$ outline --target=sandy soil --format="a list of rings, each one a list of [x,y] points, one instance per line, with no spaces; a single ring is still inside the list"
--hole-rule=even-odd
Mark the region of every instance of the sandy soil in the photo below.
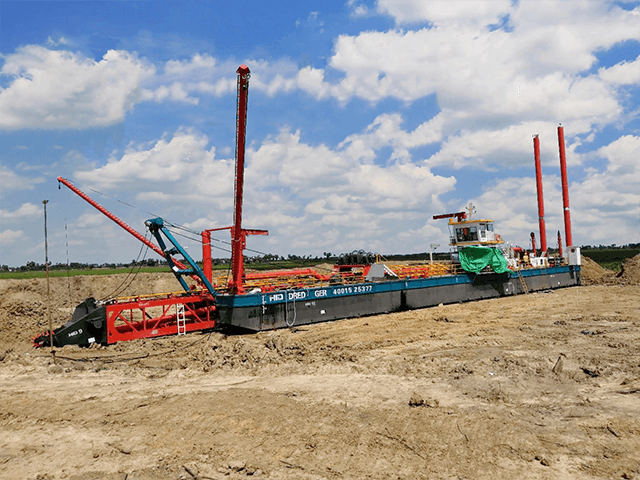
[[[630,263],[623,278],[609,272],[598,278],[587,275],[587,286],[529,295],[341,321],[253,335],[196,334],[86,349],[67,347],[52,352],[32,349],[28,339],[47,328],[46,281],[0,281],[0,479],[232,479],[247,478],[290,479],[547,479],[640,478],[640,286]],[[104,297],[120,284],[125,276],[60,278],[51,281],[54,326],[67,320],[72,305],[89,295]],[[126,293],[172,291],[177,284],[171,275],[138,275]]]

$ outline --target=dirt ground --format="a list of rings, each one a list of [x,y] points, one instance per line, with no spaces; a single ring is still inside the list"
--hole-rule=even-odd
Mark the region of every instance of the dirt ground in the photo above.
[[[534,294],[333,322],[251,335],[195,334],[85,349],[68,348],[35,350],[29,339],[48,327],[46,280],[0,280],[0,480],[13,479],[286,479],[549,479],[640,478],[640,256],[629,261],[619,278],[586,260],[584,267],[585,286]],[[127,276],[51,279],[51,313],[55,327],[68,320],[72,306],[91,294],[97,298],[110,295]],[[178,290],[171,274],[138,275],[126,289],[128,294]]]

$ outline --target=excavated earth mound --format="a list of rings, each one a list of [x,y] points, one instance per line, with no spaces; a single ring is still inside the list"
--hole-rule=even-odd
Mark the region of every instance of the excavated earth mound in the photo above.
[[[618,278],[622,281],[628,284],[633,285],[640,285],[640,254],[634,257],[627,260],[622,266],[621,274]]]
[[[630,285],[640,285],[640,254],[628,259],[623,263],[620,273],[603,268],[589,257],[583,256],[581,269],[583,285],[619,285],[623,284]]]
[[[595,285],[605,283],[609,281],[609,279],[615,277],[616,272],[604,268],[587,256],[582,256],[581,261],[581,277],[584,285]]]

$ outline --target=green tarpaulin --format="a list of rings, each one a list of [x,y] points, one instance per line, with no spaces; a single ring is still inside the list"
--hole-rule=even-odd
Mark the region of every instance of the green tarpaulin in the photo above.
[[[462,268],[466,271],[474,273],[478,273],[483,270],[486,266],[490,266],[495,273],[503,273],[508,271],[508,262],[499,249],[490,247],[471,246],[459,249],[459,257]]]

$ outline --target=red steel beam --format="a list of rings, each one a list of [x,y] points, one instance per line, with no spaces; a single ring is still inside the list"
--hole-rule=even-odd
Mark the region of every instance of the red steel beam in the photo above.
[[[433,219],[442,219],[456,217],[457,221],[460,222],[464,219],[466,219],[466,213],[464,212],[459,212],[455,213],[443,214],[433,216]]]
[[[544,255],[547,250],[546,229],[544,215],[544,205],[543,192],[542,179],[540,155],[539,137],[537,133],[533,137],[535,166],[536,174],[537,195],[538,207],[539,225],[541,248],[541,255]]]
[[[151,299],[144,298],[140,299],[125,300],[106,305],[107,331],[107,343],[112,344],[122,341],[178,334],[177,318],[175,304],[182,304],[185,308],[185,333],[204,330],[214,328],[216,324],[216,310],[213,299],[209,296],[198,294],[185,296],[175,297],[171,296],[163,298]]]
[[[92,199],[66,179],[60,176],[56,179],[84,200],[117,224],[132,235],[164,258],[164,252],[158,247],[118,217],[110,212],[98,203]],[[174,263],[181,269],[186,269],[187,267],[180,262],[174,259]]]
[[[565,230],[565,239],[567,247],[573,245],[571,231],[570,209],[569,204],[568,182],[567,177],[566,157],[563,127],[559,124],[558,129],[558,138],[562,186],[563,206]]]

